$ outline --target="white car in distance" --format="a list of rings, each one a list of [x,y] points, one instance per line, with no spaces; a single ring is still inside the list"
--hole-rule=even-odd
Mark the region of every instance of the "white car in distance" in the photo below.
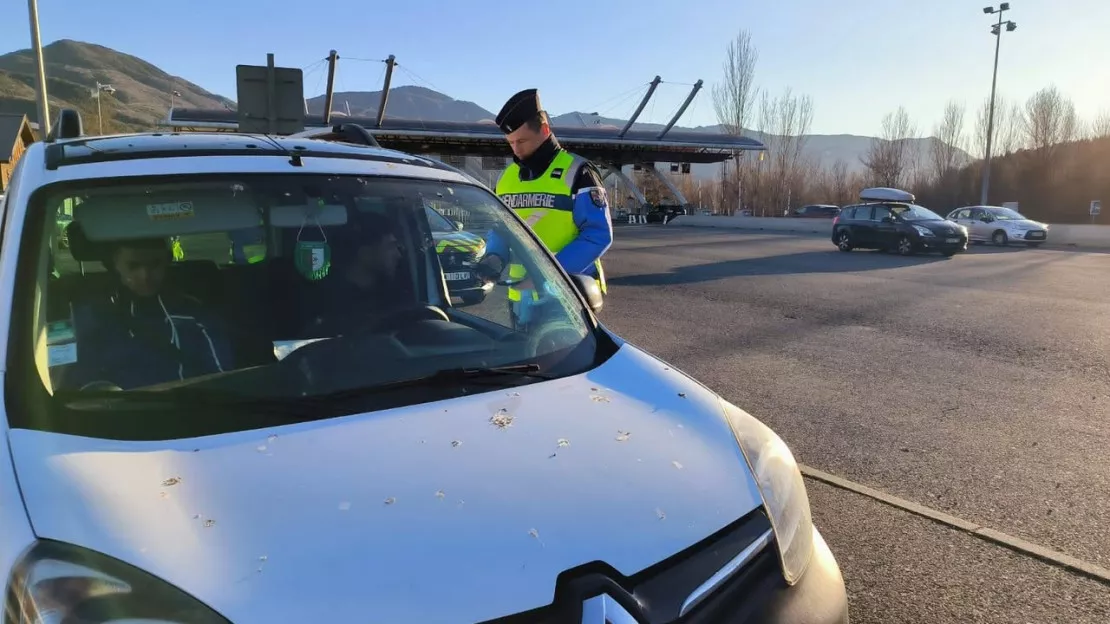
[[[1047,241],[1049,225],[1029,219],[1013,209],[1006,207],[980,205],[959,208],[949,213],[947,218],[966,227],[971,241],[980,242],[990,242],[999,246],[1005,246],[1011,243],[1021,243],[1031,247],[1036,247]]]

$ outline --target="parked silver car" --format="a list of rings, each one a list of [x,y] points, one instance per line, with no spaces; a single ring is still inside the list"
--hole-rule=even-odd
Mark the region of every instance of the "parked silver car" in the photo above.
[[[984,242],[989,241],[996,245],[1005,246],[1012,242],[1022,243],[1035,248],[1047,240],[1049,225],[1031,220],[1011,208],[992,206],[971,206],[956,209],[949,213],[948,220],[956,222],[966,227],[971,241]]]

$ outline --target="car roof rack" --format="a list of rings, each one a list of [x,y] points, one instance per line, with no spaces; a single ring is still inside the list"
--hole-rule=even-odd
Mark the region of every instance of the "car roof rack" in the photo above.
[[[343,141],[372,147],[381,148],[381,146],[374,136],[362,125],[351,123],[337,123],[332,128],[332,132],[340,137]]]

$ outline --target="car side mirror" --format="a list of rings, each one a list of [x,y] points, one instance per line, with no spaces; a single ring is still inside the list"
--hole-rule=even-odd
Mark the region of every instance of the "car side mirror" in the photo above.
[[[458,231],[462,231],[464,228],[464,224],[461,222],[457,221],[453,221],[454,228]]]
[[[595,314],[600,313],[603,308],[604,302],[604,297],[596,279],[591,276],[582,274],[573,274],[571,276],[577,288],[586,300],[589,307]]]

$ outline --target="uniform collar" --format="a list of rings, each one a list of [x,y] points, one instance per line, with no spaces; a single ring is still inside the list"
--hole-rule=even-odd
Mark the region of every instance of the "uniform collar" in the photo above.
[[[537,179],[547,170],[561,149],[560,144],[552,133],[531,155],[523,159],[519,159],[514,156],[514,160],[521,170],[521,181],[527,181]]]

